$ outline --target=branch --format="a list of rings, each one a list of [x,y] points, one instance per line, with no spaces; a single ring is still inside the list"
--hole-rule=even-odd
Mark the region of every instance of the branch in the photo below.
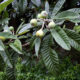
[[[30,45],[30,42],[26,43],[21,46],[24,47]]]

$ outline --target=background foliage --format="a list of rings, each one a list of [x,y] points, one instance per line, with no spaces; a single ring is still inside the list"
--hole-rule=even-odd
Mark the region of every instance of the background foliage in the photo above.
[[[71,1],[65,0],[0,0],[0,80],[44,80],[80,80],[80,59],[79,61],[80,55],[79,56],[80,50],[80,27],[79,25],[80,19],[79,20],[80,15],[80,4],[79,0],[69,0]],[[36,37],[36,31],[40,29],[42,27],[42,23],[46,21],[43,20],[42,22],[38,22],[38,26],[36,27],[32,27],[31,23],[30,25],[30,20],[33,18],[37,18],[37,14],[44,10],[47,11],[48,15],[48,21],[53,19],[56,24],[55,28],[49,29],[46,27],[48,23],[44,25],[44,26],[43,30],[45,34],[43,38]],[[8,29],[12,26],[15,28],[12,30]]]

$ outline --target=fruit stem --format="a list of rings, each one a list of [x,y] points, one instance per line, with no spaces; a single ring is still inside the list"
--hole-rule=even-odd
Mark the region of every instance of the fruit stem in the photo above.
[[[14,34],[14,29],[12,32],[13,36]]]
[[[44,20],[43,22],[41,30],[42,29],[43,30],[45,22]]]
[[[48,25],[46,25],[46,28],[48,28]]]

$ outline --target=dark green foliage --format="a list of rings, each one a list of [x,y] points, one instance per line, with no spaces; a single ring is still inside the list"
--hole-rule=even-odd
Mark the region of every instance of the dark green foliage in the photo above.
[[[80,80],[80,64],[76,63],[75,65],[75,59],[72,60],[69,56],[66,58],[65,54],[66,55],[69,55],[69,53],[72,55],[78,53],[80,53],[80,40],[79,27],[73,28],[72,27],[79,24],[80,22],[80,8],[75,8],[69,9],[69,6],[66,11],[65,8],[66,1],[67,3],[72,2],[72,1],[67,2],[67,0],[6,0],[4,1],[0,0],[1,4],[0,2],[0,80]],[[34,18],[37,22],[35,28],[31,23],[30,25],[30,20]],[[52,20],[55,25],[52,29],[48,25]],[[41,14],[40,19],[37,19],[37,14]],[[9,29],[11,25],[15,29],[11,30]],[[65,22],[70,22],[67,24],[71,27],[66,26],[67,23]],[[38,36],[36,34],[37,31],[39,31]],[[44,35],[42,37],[38,37],[42,34]],[[73,4],[77,1],[76,0],[72,0],[74,1]],[[64,59],[62,61],[62,57],[63,55]]]
[[[72,65],[71,59],[72,58],[68,57],[64,59],[61,65],[62,69],[62,73],[55,79],[57,80],[80,80],[80,64],[75,63],[73,64]]]
[[[5,72],[0,72],[0,80],[5,80],[6,78],[6,76]]]

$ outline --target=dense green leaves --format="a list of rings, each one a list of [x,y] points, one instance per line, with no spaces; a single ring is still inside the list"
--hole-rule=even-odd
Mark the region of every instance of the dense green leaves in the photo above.
[[[5,0],[1,3],[0,4],[0,12],[9,4],[12,2],[12,3],[6,10],[5,8],[5,12],[1,13],[0,18],[1,18],[0,21],[0,38],[6,39],[8,39],[4,41],[4,45],[0,39],[0,54],[2,57],[5,63],[10,67],[11,67],[11,71],[7,70],[10,72],[8,76],[10,77],[14,76],[14,78],[9,79],[11,80],[15,80],[16,78],[22,80],[28,80],[26,79],[32,80],[39,80],[39,77],[36,79],[32,77],[32,75],[36,76],[38,76],[33,74],[35,73],[28,73],[28,71],[34,72],[34,69],[31,70],[31,68],[38,64],[40,62],[42,65],[42,71],[46,65],[46,68],[55,75],[59,73],[59,70],[61,66],[59,66],[59,60],[57,51],[58,53],[59,51],[60,58],[64,57],[63,53],[65,52],[69,53],[69,50],[71,53],[71,46],[77,50],[80,51],[80,35],[73,30],[68,29],[64,29],[67,23],[65,22],[67,21],[71,21],[77,24],[77,23],[80,22],[79,16],[80,18],[79,12],[80,14],[80,9],[78,8],[69,9],[65,11],[64,12],[65,7],[62,7],[66,0],[51,0],[53,2],[50,2],[50,0],[12,0]],[[30,19],[36,19],[37,21],[37,25],[36,27],[32,27],[30,23]],[[41,29],[44,33],[44,37],[43,35],[40,39],[36,34],[37,31]],[[51,22],[54,21],[56,25],[54,28],[49,27],[49,23]],[[10,30],[10,26],[14,26],[14,30]],[[55,6],[54,9],[53,7],[56,1],[58,1]],[[41,10],[41,15],[35,15],[40,13]],[[18,63],[16,67],[15,64],[17,61]],[[35,71],[38,73],[37,68]],[[71,23],[69,26],[73,27],[72,26]],[[41,68],[41,65],[39,65],[39,68]],[[48,80],[48,78],[47,78],[43,80]],[[52,80],[54,80],[54,78],[49,79]],[[63,9],[60,11],[61,7]],[[37,16],[39,16],[39,20],[38,18]],[[17,76],[16,74],[15,72],[17,72]],[[6,2],[11,1],[8,3]],[[12,65],[13,64],[13,67],[12,69]],[[35,21],[32,22],[35,23]],[[64,26],[64,28],[61,27]],[[78,30],[80,29],[78,28],[77,28]],[[38,33],[41,34],[41,32]],[[10,59],[9,59],[10,56],[11,59]],[[11,65],[11,62],[13,63]],[[44,64],[41,63],[45,62],[44,63]],[[42,76],[42,74],[39,75]],[[54,26],[53,23],[52,25]],[[18,73],[20,72],[21,74]],[[26,77],[27,74],[27,79]],[[53,9],[53,11],[51,10]],[[47,13],[48,11],[48,15]],[[19,58],[17,57],[21,57]],[[18,61],[16,60],[18,59]],[[23,70],[22,68],[23,66]],[[29,70],[28,68],[29,66]],[[25,73],[26,71],[26,75]],[[48,74],[47,72],[46,74]],[[9,80],[8,78],[7,80]],[[24,75],[26,76],[23,76]],[[30,76],[30,79],[29,78]]]
[[[12,2],[12,7],[16,10],[14,11],[21,12],[22,13],[26,11],[28,2],[26,1],[28,0],[21,0],[17,1],[19,0],[14,0],[14,2]]]
[[[51,33],[56,42],[63,48],[67,50],[70,50],[71,48],[69,43],[69,39],[67,35],[64,31],[64,30],[57,26],[55,29],[51,29]]]

